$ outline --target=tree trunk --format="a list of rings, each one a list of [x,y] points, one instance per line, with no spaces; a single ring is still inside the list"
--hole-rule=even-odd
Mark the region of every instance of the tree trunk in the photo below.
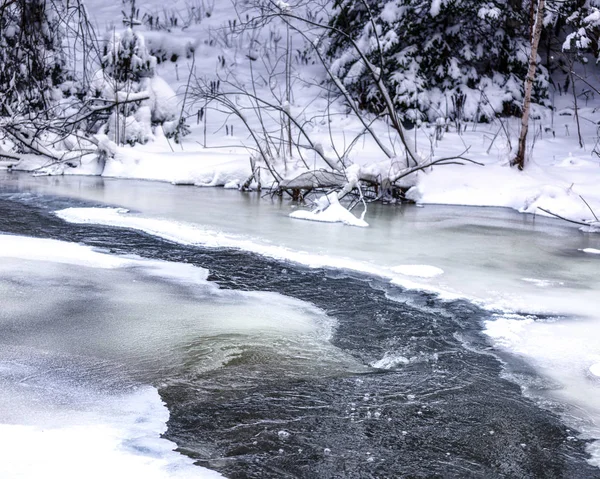
[[[523,170],[525,161],[525,155],[531,99],[531,94],[534,81],[537,64],[537,54],[539,42],[543,26],[543,18],[545,6],[545,0],[537,0],[537,12],[535,18],[535,22],[533,25],[533,35],[531,41],[531,52],[529,62],[528,74],[525,80],[525,86],[520,137],[519,135],[518,150],[516,156],[511,163],[512,166],[517,166],[519,170]]]

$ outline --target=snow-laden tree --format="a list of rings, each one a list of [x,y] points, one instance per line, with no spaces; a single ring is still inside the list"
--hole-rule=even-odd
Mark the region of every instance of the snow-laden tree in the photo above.
[[[563,43],[562,47],[564,51],[578,53],[590,53],[600,60],[600,0],[583,0],[573,5],[563,14],[566,18],[566,23],[570,26],[570,31],[567,35]],[[565,9],[569,6],[568,2],[561,8]]]
[[[152,137],[152,126],[163,125],[167,134],[172,133],[178,124],[175,120],[177,115],[176,95],[170,86],[155,73],[156,58],[149,54],[142,35],[128,27],[123,33],[114,32],[107,36],[102,50],[101,67],[92,83],[92,97],[102,100],[112,105],[109,118],[103,130],[111,140],[118,144],[126,144],[145,143]]]
[[[42,0],[0,0],[0,116],[12,115],[21,111],[46,113],[54,97],[60,93],[55,90],[66,78],[64,55],[62,51],[62,45],[64,34],[61,16],[66,10],[64,2],[60,0],[49,2]]]
[[[336,0],[331,25],[351,36],[358,44],[371,62],[379,67],[384,80],[394,94],[394,102],[407,119],[428,119],[460,117],[467,119],[489,118],[499,114],[514,114],[520,112],[523,98],[523,80],[527,74],[530,37],[529,10],[525,2],[517,0],[389,0],[384,2],[372,0]],[[338,75],[366,109],[380,111],[382,100],[367,73],[364,62],[349,45],[348,38],[333,31],[330,53],[337,60],[334,66]],[[543,101],[547,94],[547,72],[542,65],[537,71],[533,93],[535,101]]]

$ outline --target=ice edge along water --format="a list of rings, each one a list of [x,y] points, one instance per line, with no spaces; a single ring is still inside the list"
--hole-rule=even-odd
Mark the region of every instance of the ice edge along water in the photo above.
[[[315,268],[322,267],[351,270],[387,279],[392,283],[409,289],[430,291],[439,295],[440,299],[467,299],[489,309],[498,311],[498,306],[489,302],[482,304],[481,300],[451,293],[424,283],[418,283],[403,276],[408,275],[424,278],[432,278],[443,273],[442,269],[427,265],[404,265],[388,267],[351,259],[292,250],[284,247],[267,244],[261,244],[246,237],[226,234],[198,226],[164,219],[156,219],[130,214],[126,210],[117,208],[68,208],[55,213],[65,221],[82,224],[100,224],[108,226],[136,229],[178,243],[215,248],[233,248],[247,251],[280,260],[289,261]],[[524,356],[535,364],[537,358],[523,353],[519,345],[522,338],[514,328],[539,327],[545,323],[510,316],[513,311],[503,308],[503,314],[484,325],[486,334],[500,346],[515,354]],[[582,405],[574,393],[597,388],[598,363],[600,356],[578,355],[579,348],[570,348],[570,354],[560,357],[576,364],[578,370],[582,369],[581,373],[570,386],[574,387],[562,398],[566,402],[581,407]],[[596,439],[600,437],[600,405],[591,407],[596,410],[593,414],[595,418],[590,426],[581,427],[583,436]],[[372,366],[386,368],[400,366],[405,358],[394,358],[387,356]],[[588,450],[592,456],[591,463],[600,467],[600,446],[595,442],[589,446]],[[552,346],[552,336],[557,330],[553,329],[548,335]]]
[[[261,243],[240,235],[227,234],[192,224],[157,218],[150,218],[132,214],[122,208],[68,208],[54,212],[58,217],[68,222],[80,224],[98,224],[115,227],[135,229],[177,243],[189,245],[197,245],[210,248],[235,248],[279,260],[289,261],[313,268],[325,267],[350,270],[391,280],[395,284],[411,289],[430,291],[436,293],[443,299],[457,299],[463,297],[430,285],[421,284],[406,278],[408,276],[427,278],[443,274],[443,269],[427,265],[400,265],[389,268],[347,258],[312,253],[294,250],[280,246]]]
[[[63,479],[104,479],[110,477],[142,477],[146,479],[213,479],[225,477],[217,472],[195,465],[193,460],[174,451],[178,445],[160,436],[166,431],[169,412],[155,388],[147,385],[120,397],[109,396],[96,398],[104,407],[104,411],[89,411],[85,414],[77,412],[69,416],[69,424],[54,425],[0,424],[0,447],[4,453],[0,465],[0,478],[22,479],[59,477]]]

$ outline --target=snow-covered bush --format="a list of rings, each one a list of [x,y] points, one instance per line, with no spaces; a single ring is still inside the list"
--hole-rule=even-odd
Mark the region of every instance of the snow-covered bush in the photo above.
[[[176,120],[178,111],[175,92],[166,82],[155,74],[156,58],[149,54],[142,35],[128,27],[123,33],[112,32],[105,40],[101,62],[102,69],[98,72],[92,84],[92,97],[103,100],[112,105],[109,118],[104,127],[104,131],[116,144],[125,144],[146,143],[152,136],[152,127]]]

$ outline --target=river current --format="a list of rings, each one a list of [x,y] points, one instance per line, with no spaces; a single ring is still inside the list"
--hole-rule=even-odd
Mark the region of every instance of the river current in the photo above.
[[[540,218],[537,223],[503,211],[442,208],[441,216],[430,216],[431,208],[402,208],[395,223],[381,207],[373,206],[371,235],[339,225],[320,225],[288,220],[283,213],[288,206],[221,190],[196,190],[159,184],[75,178],[39,179],[6,173],[0,179],[0,243],[7,250],[0,260],[0,382],[2,389],[0,444],[7,448],[19,433],[32,449],[0,470],[6,477],[28,477],[38,437],[15,427],[42,428],[56,433],[66,459],[83,453],[69,434],[87,423],[87,438],[99,438],[109,425],[122,461],[135,477],[146,466],[146,477],[191,477],[217,471],[228,477],[362,477],[600,478],[593,457],[599,382],[586,369],[600,352],[595,341],[583,341],[576,328],[589,322],[588,334],[596,331],[592,312],[598,296],[597,259],[579,250],[598,246],[598,239]],[[138,222],[99,225],[63,221],[56,211],[96,211],[107,206],[131,208]],[[547,348],[556,326],[569,342],[558,347],[564,353],[556,365],[527,342],[529,328]],[[406,264],[428,265],[444,272],[439,280],[391,273]],[[157,221],[172,221],[170,237]],[[409,241],[409,233],[421,230],[422,241]],[[87,466],[73,462],[73,478]],[[90,439],[86,450],[103,447]],[[534,249],[544,250],[547,256],[534,257]],[[71,254],[66,243],[81,245]],[[511,274],[522,280],[514,289]],[[190,231],[204,239],[191,242]]]

